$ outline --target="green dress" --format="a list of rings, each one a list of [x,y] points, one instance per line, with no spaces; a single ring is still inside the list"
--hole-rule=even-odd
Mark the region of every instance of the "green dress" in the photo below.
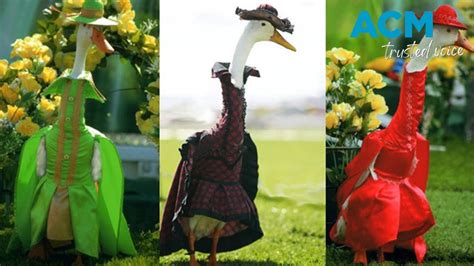
[[[25,142],[21,155],[15,190],[15,223],[14,234],[9,246],[10,251],[21,249],[24,253],[45,238],[52,240],[72,240],[76,250],[91,257],[98,257],[100,252],[113,256],[119,253],[131,255],[136,254],[126,221],[122,213],[124,179],[119,156],[113,143],[98,131],[85,125],[84,116],[84,104],[86,99],[94,99],[104,103],[105,99],[95,86],[90,73],[78,79],[69,78],[70,70],[66,70],[63,75],[53,82],[42,94],[54,94],[62,97],[58,120],[53,126],[43,128]],[[46,153],[46,174],[38,178],[36,171],[37,150],[43,139],[45,143]],[[91,164],[95,144],[100,150],[101,170],[97,185],[93,178]]]

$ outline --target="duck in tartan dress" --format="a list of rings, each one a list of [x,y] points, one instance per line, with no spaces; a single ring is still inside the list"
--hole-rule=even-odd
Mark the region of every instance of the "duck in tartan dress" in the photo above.
[[[244,86],[249,76],[259,77],[259,72],[255,69],[244,65],[254,43],[261,41],[272,41],[294,51],[294,47],[281,36],[277,29],[291,33],[294,29],[288,19],[280,19],[275,8],[268,5],[262,5],[254,10],[244,10],[237,8],[236,13],[242,19],[250,21],[240,39],[236,49],[232,63],[216,63],[212,70],[213,77],[219,79],[222,88],[223,106],[220,118],[213,128],[199,132],[188,138],[180,150],[182,158],[178,166],[165,206],[160,231],[160,255],[165,256],[181,249],[188,249],[190,256],[190,265],[198,265],[195,256],[195,251],[210,253],[208,265],[217,265],[216,253],[235,250],[250,244],[264,236],[259,221],[257,209],[254,203],[258,188],[258,157],[256,147],[245,127],[246,102],[244,96]]]

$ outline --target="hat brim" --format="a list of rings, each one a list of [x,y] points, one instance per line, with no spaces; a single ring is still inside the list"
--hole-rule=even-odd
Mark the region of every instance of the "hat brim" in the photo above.
[[[467,30],[467,26],[462,23],[458,21],[454,21],[454,22],[443,23],[439,22],[433,22],[433,24],[440,25],[449,26],[457,28],[463,30]]]
[[[88,18],[81,16],[75,16],[77,17],[72,17],[70,18],[73,22],[80,23],[97,26],[117,26],[118,24],[118,22],[105,18]]]
[[[294,27],[288,19],[282,19],[275,15],[270,12],[261,9],[253,10],[244,10],[237,7],[236,12],[236,13],[241,19],[246,20],[264,20],[269,22],[276,28],[282,31],[288,32],[289,33],[293,33],[293,29]]]

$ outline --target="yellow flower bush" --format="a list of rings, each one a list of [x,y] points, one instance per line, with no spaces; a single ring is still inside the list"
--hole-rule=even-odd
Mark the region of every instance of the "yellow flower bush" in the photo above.
[[[17,123],[15,127],[16,131],[21,134],[19,135],[30,137],[28,136],[32,136],[35,133],[40,129],[39,125],[33,122],[31,117],[26,117],[26,118]]]
[[[23,39],[17,39],[12,45],[13,48],[10,57],[14,57],[18,56],[24,59],[36,59],[41,61],[46,64],[50,61],[52,57],[52,53],[51,49],[47,46],[42,44],[42,42],[37,38],[30,37],[26,37]]]
[[[38,93],[42,87],[41,86],[36,80],[34,76],[31,73],[22,71],[18,73],[18,76],[21,82],[21,85],[26,91],[34,93]]]
[[[32,61],[29,59],[21,59],[12,63],[9,68],[13,70],[24,70],[31,69],[33,65]]]
[[[387,113],[388,109],[384,97],[375,93],[375,90],[383,89],[386,85],[382,75],[371,69],[359,71],[355,68],[354,64],[360,57],[356,54],[343,48],[333,48],[326,53],[327,58],[326,71],[326,125],[328,140],[331,140],[330,146],[345,146],[358,145],[357,140],[362,139],[370,132],[377,129],[381,123],[377,116]]]
[[[3,83],[3,84],[0,88],[0,94],[3,99],[9,104],[14,104],[18,99],[19,101],[19,93],[11,88],[10,87],[7,83]]]
[[[43,71],[42,72],[39,76],[45,83],[49,84],[57,78],[57,73],[55,69],[50,67],[44,67]]]
[[[113,28],[117,28],[119,35],[124,36],[130,35],[135,33],[139,30],[138,29],[134,21],[135,15],[135,11],[129,10],[126,11],[119,14],[117,19],[118,23],[117,27],[113,27]]]
[[[0,111],[0,119],[5,118],[12,123],[15,124],[22,118],[26,115],[25,110],[24,108],[16,106],[8,105],[7,104],[7,109],[6,113],[2,111]]]
[[[331,50],[326,52],[326,57],[330,59],[332,62],[338,66],[343,66],[348,64],[352,64],[356,62],[357,62],[360,57],[360,56],[351,51],[347,50],[343,48],[332,48]]]
[[[105,56],[105,54],[101,51],[94,45],[89,49],[86,59],[86,70],[89,71],[94,71],[96,67],[102,60]]]
[[[456,67],[457,61],[455,57],[435,57],[428,62],[428,71],[431,72],[435,72],[439,71],[446,78],[454,78],[456,73]]]
[[[115,9],[119,12],[131,11],[130,10],[132,9],[132,5],[130,1],[131,0],[115,0],[113,5]]]
[[[368,89],[376,88],[374,89],[380,89],[386,86],[386,82],[383,82],[383,78],[381,74],[378,73],[373,70],[369,69],[370,70],[365,70],[361,72],[360,71],[356,72],[355,77],[357,82],[361,83],[362,85]]]
[[[331,111],[327,113],[326,114],[326,128],[329,129],[333,129],[339,126],[339,118],[335,111]]]
[[[0,60],[0,79],[4,77],[8,70],[8,61],[3,59],[4,60]]]

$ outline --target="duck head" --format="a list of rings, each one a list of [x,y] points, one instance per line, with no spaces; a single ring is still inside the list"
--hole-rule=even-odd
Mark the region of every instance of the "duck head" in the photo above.
[[[448,5],[442,5],[437,8],[433,15],[433,38],[439,46],[443,47],[453,45],[461,47],[470,52],[474,52],[474,45],[468,41],[461,31],[468,29],[465,25],[458,20],[456,12],[454,8]]]
[[[92,44],[95,44],[99,50],[105,53],[109,54],[114,52],[114,48],[111,45],[106,39],[104,35],[100,26],[91,25],[87,24],[79,24],[77,34],[77,44],[82,46],[87,47]]]
[[[279,31],[283,31],[291,33],[293,32],[293,26],[288,19],[282,19],[278,18],[278,13],[275,8],[264,3],[254,10],[245,10],[238,8],[236,10],[236,14],[243,20],[249,20],[244,32],[254,43],[264,41],[270,41],[278,44],[292,51],[296,51],[296,48],[291,44],[281,35]]]

